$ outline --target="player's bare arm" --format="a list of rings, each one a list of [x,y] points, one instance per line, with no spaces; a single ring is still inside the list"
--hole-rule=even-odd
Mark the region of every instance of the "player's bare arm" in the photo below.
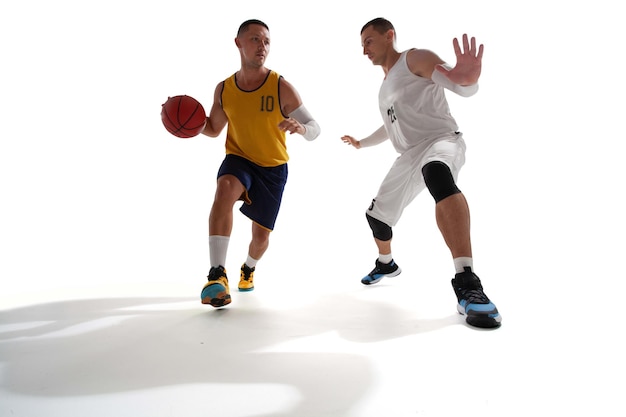
[[[288,82],[283,79],[281,79],[280,98],[283,114],[289,116],[278,124],[279,128],[286,132],[290,132],[290,134],[297,133],[303,136],[306,140],[311,141],[315,139],[319,136],[321,130],[319,125],[304,105],[297,90]]]
[[[281,80],[280,97],[280,101],[282,105],[282,110],[283,114],[288,115],[302,105],[302,101],[299,94],[293,85],[284,79]],[[302,124],[293,118],[286,118],[279,124],[279,128],[292,134],[295,133],[304,134],[306,129]]]
[[[444,75],[451,81],[456,84],[463,86],[473,85],[477,83],[481,73],[484,46],[481,44],[477,47],[475,37],[468,38],[467,34],[462,35],[462,49],[457,38],[453,38],[453,45],[456,57],[456,64],[454,68],[448,69],[440,65],[436,66],[436,70],[440,72]]]
[[[412,49],[407,54],[407,64],[412,73],[424,78],[431,79],[433,71],[434,71],[436,66],[445,63],[437,54],[429,50],[423,49]]]
[[[220,98],[223,87],[223,81],[217,85],[214,94],[214,101],[207,119],[205,127],[202,133],[208,136],[213,137],[217,137],[221,132],[226,125],[228,120],[226,115],[222,108]]]

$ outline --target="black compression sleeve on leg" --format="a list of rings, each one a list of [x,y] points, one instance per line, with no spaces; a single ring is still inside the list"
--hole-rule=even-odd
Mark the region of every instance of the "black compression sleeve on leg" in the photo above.
[[[422,171],[425,183],[429,191],[437,203],[450,196],[461,192],[456,185],[450,169],[447,164],[439,161],[432,161],[423,166]]]
[[[366,213],[366,217],[370,227],[372,229],[373,235],[376,239],[383,241],[389,241],[392,237],[392,228],[388,225],[374,218]]]

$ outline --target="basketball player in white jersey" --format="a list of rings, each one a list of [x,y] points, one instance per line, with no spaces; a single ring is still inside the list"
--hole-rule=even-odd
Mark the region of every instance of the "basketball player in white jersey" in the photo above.
[[[402,270],[394,261],[391,249],[392,227],[396,225],[404,210],[426,187],[436,202],[436,222],[451,253],[456,272],[452,285],[458,301],[457,310],[466,317],[468,325],[484,328],[498,328],[501,323],[501,317],[496,307],[485,294],[480,280],[474,272],[470,234],[470,217],[468,205],[463,194],[456,185],[457,176],[465,161],[465,143],[446,100],[445,89],[468,98],[477,92],[483,52],[483,44],[477,48],[475,39],[463,35],[463,50],[455,38],[453,43],[457,61],[453,68],[432,52],[422,49],[396,50],[394,26],[387,19],[377,18],[364,25],[361,32],[363,52],[374,64],[382,66],[385,76],[379,91],[379,105],[384,124],[368,137],[359,140],[347,135],[342,137],[343,141],[358,149],[379,144],[389,139],[400,156],[394,162],[367,211],[366,216],[379,252],[374,269],[360,281],[366,285],[374,284],[384,278],[398,275]]]

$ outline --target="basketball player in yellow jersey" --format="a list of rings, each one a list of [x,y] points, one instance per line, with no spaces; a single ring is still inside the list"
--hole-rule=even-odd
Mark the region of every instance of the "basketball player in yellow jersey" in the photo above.
[[[225,266],[227,251],[233,224],[233,206],[239,200],[244,200],[240,211],[252,220],[252,235],[247,258],[241,267],[238,288],[241,292],[254,290],[253,277],[257,263],[268,248],[270,233],[274,228],[288,174],[287,163],[289,158],[286,143],[286,132],[299,134],[309,141],[313,140],[319,135],[320,127],[304,106],[297,90],[280,75],[264,66],[270,47],[269,27],[260,20],[246,20],[240,25],[235,42],[241,56],[241,68],[234,74],[217,85],[212,106],[203,133],[208,136],[217,137],[228,124],[225,147],[226,155],[217,175],[217,187],[209,218],[209,233],[210,267],[208,279],[201,292],[201,302],[219,308],[232,302]]]

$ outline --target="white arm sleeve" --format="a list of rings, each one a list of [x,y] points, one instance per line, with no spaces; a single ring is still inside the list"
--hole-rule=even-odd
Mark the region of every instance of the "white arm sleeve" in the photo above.
[[[388,139],[388,135],[383,124],[382,126],[369,136],[359,141],[361,147],[368,147],[377,145],[383,142]]]
[[[436,69],[434,69],[431,78],[435,83],[463,97],[469,97],[475,94],[478,90],[478,84],[474,84],[466,86],[462,86],[454,83],[448,79],[445,75]],[[442,65],[447,69],[452,69],[447,63]]]
[[[311,141],[318,137],[320,133],[320,128],[318,124],[313,118],[312,116],[305,107],[304,104],[302,104],[288,115],[289,117],[294,119],[305,127],[305,132],[303,136],[306,140]]]

